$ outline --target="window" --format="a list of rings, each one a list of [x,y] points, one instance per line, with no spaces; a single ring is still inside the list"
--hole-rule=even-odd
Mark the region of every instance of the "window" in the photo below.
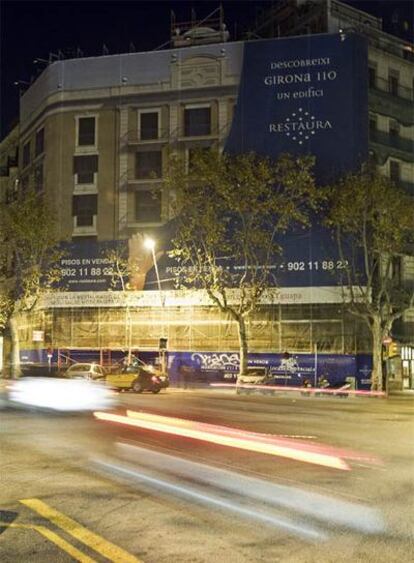
[[[76,223],[78,227],[89,226],[93,226],[94,222],[94,217],[97,213],[97,195],[96,194],[92,195],[77,195],[73,196],[73,207],[72,214],[78,218]]]
[[[397,161],[390,161],[390,179],[397,183],[400,181],[400,163]]]
[[[21,178],[20,187],[21,185],[21,190],[22,192],[26,192],[28,190],[29,186],[29,175],[27,174]]]
[[[184,115],[184,132],[185,136],[202,136],[211,134],[211,107],[195,107],[193,108],[185,108]]]
[[[91,155],[87,156],[74,156],[74,173],[76,176],[76,184],[90,184],[94,183],[95,178],[95,174],[98,170],[98,155]]]
[[[36,157],[43,153],[44,151],[44,128],[43,128],[38,131],[37,131],[35,139],[35,155]]]
[[[162,175],[162,156],[161,151],[147,151],[143,152],[137,152],[135,156],[136,156],[135,165],[135,179],[147,179],[160,178]]]
[[[29,165],[30,163],[30,141],[26,143],[23,148],[23,167],[25,167]]]
[[[394,96],[398,96],[399,92],[399,79],[398,74],[392,71],[390,71],[388,79],[389,91],[389,93],[393,95]]]
[[[393,139],[396,140],[399,136],[399,126],[398,122],[394,121],[395,120],[390,120],[389,125],[389,134],[392,140]]]
[[[369,87],[374,88],[376,87],[376,68],[370,66],[368,70],[368,75]]]
[[[81,146],[95,145],[95,117],[84,117],[78,119],[78,145]]]
[[[377,130],[377,119],[376,115],[369,114],[369,131],[374,137]]]
[[[159,111],[145,111],[139,113],[139,125],[140,139],[142,140],[159,139]]]
[[[401,257],[393,257],[392,260],[392,278],[400,287],[402,280],[402,262]]]
[[[34,173],[34,184],[35,190],[39,192],[43,190],[43,179],[44,181],[43,172],[43,164],[39,164],[41,165],[36,166]]]
[[[161,222],[161,196],[160,192],[156,192],[149,190],[142,190],[135,192],[135,220],[139,222]]]
[[[369,118],[369,136],[370,140],[375,142],[378,141],[377,117],[378,116],[371,114],[370,113]]]
[[[199,154],[202,158],[206,151],[208,151],[212,150],[212,146],[203,146],[201,147],[193,147],[188,149],[187,152],[187,164],[188,170],[191,170],[192,166],[193,166],[195,157]]]

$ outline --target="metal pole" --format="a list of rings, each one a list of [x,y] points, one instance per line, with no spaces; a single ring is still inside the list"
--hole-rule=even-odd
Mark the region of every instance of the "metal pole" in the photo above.
[[[151,247],[152,253],[153,261],[155,269],[157,280],[158,287],[160,298],[162,310],[163,324],[163,329],[162,334],[164,334],[164,300],[162,292],[161,284],[160,279],[158,267],[155,253],[154,246]],[[159,351],[161,367],[161,372],[164,373],[166,372],[165,357],[165,350],[161,350]]]
[[[155,252],[154,247],[152,247],[152,253],[153,261],[155,269],[157,279],[158,287],[160,294],[161,303],[163,306],[162,292],[161,285],[158,268]]]

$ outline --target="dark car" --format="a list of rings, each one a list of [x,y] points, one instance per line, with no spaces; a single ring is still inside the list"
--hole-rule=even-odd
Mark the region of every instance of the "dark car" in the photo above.
[[[168,387],[169,384],[168,377],[160,373],[154,366],[135,362],[134,363],[123,367],[119,372],[110,374],[106,376],[106,383],[113,388],[120,390],[131,390],[137,393],[140,393],[144,391],[149,391],[153,393],[158,393],[163,388]]]

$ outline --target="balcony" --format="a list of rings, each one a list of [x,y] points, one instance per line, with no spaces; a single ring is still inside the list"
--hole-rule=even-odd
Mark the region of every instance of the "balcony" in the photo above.
[[[391,87],[389,81],[383,78],[377,77],[371,82],[369,86],[369,102],[370,110],[391,117],[406,126],[414,125],[414,119],[412,110],[414,97],[413,94],[413,89],[399,85],[395,90]]]
[[[145,136],[145,138],[141,138],[140,131],[136,130],[129,130],[126,135],[127,143],[130,145],[160,143],[165,143],[168,141],[170,141],[173,136],[170,132],[168,128],[158,129],[154,131],[154,135],[151,139]]]
[[[381,147],[372,147],[375,149],[386,153],[386,157],[392,156],[405,161],[414,162],[414,141],[412,140],[395,135],[390,135],[388,132],[380,131],[376,129],[371,129],[369,136],[370,145],[381,145]]]
[[[78,216],[74,215],[73,218],[73,229],[72,236],[86,236],[97,235],[97,215],[92,215],[87,217],[85,216]]]
[[[97,183],[97,176],[98,176],[97,172],[90,173],[90,182],[80,181],[83,178],[78,176],[80,175],[77,173],[74,174],[74,188],[73,193],[74,195],[91,194],[98,194]]]

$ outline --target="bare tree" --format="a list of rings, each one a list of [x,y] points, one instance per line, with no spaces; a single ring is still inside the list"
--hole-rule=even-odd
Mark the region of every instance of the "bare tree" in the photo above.
[[[201,150],[194,153],[189,164],[179,157],[172,157],[166,182],[171,193],[175,195],[176,233],[173,243],[174,249],[172,253],[180,263],[179,286],[204,289],[210,300],[237,323],[240,351],[240,376],[246,372],[248,348],[248,319],[260,305],[265,290],[275,285],[275,260],[281,251],[277,235],[296,223],[305,227],[309,222],[309,211],[317,207],[320,195],[315,187],[312,171],[313,159],[309,157],[292,157],[284,154],[275,162],[252,153],[236,156],[220,154],[215,150]]]
[[[42,293],[49,290],[59,278],[59,271],[56,264],[61,254],[58,245],[56,226],[52,211],[41,194],[29,190],[13,201],[2,206],[1,212],[0,223],[3,257],[3,264],[0,282],[0,303],[2,307],[2,319],[5,326],[10,331],[11,347],[11,359],[12,375],[17,377],[20,373],[19,315],[24,312],[28,312],[33,309]]]
[[[414,300],[413,286],[403,282],[398,274],[400,261],[408,254],[413,255],[414,229],[414,210],[413,199],[392,183],[389,179],[372,172],[347,175],[331,188],[328,223],[334,230],[341,258],[347,266],[343,274],[344,302],[351,313],[365,322],[369,329],[372,339],[373,372],[372,379],[372,390],[383,390],[382,346],[384,338],[390,334],[394,322],[402,316],[405,311],[413,306]]]

